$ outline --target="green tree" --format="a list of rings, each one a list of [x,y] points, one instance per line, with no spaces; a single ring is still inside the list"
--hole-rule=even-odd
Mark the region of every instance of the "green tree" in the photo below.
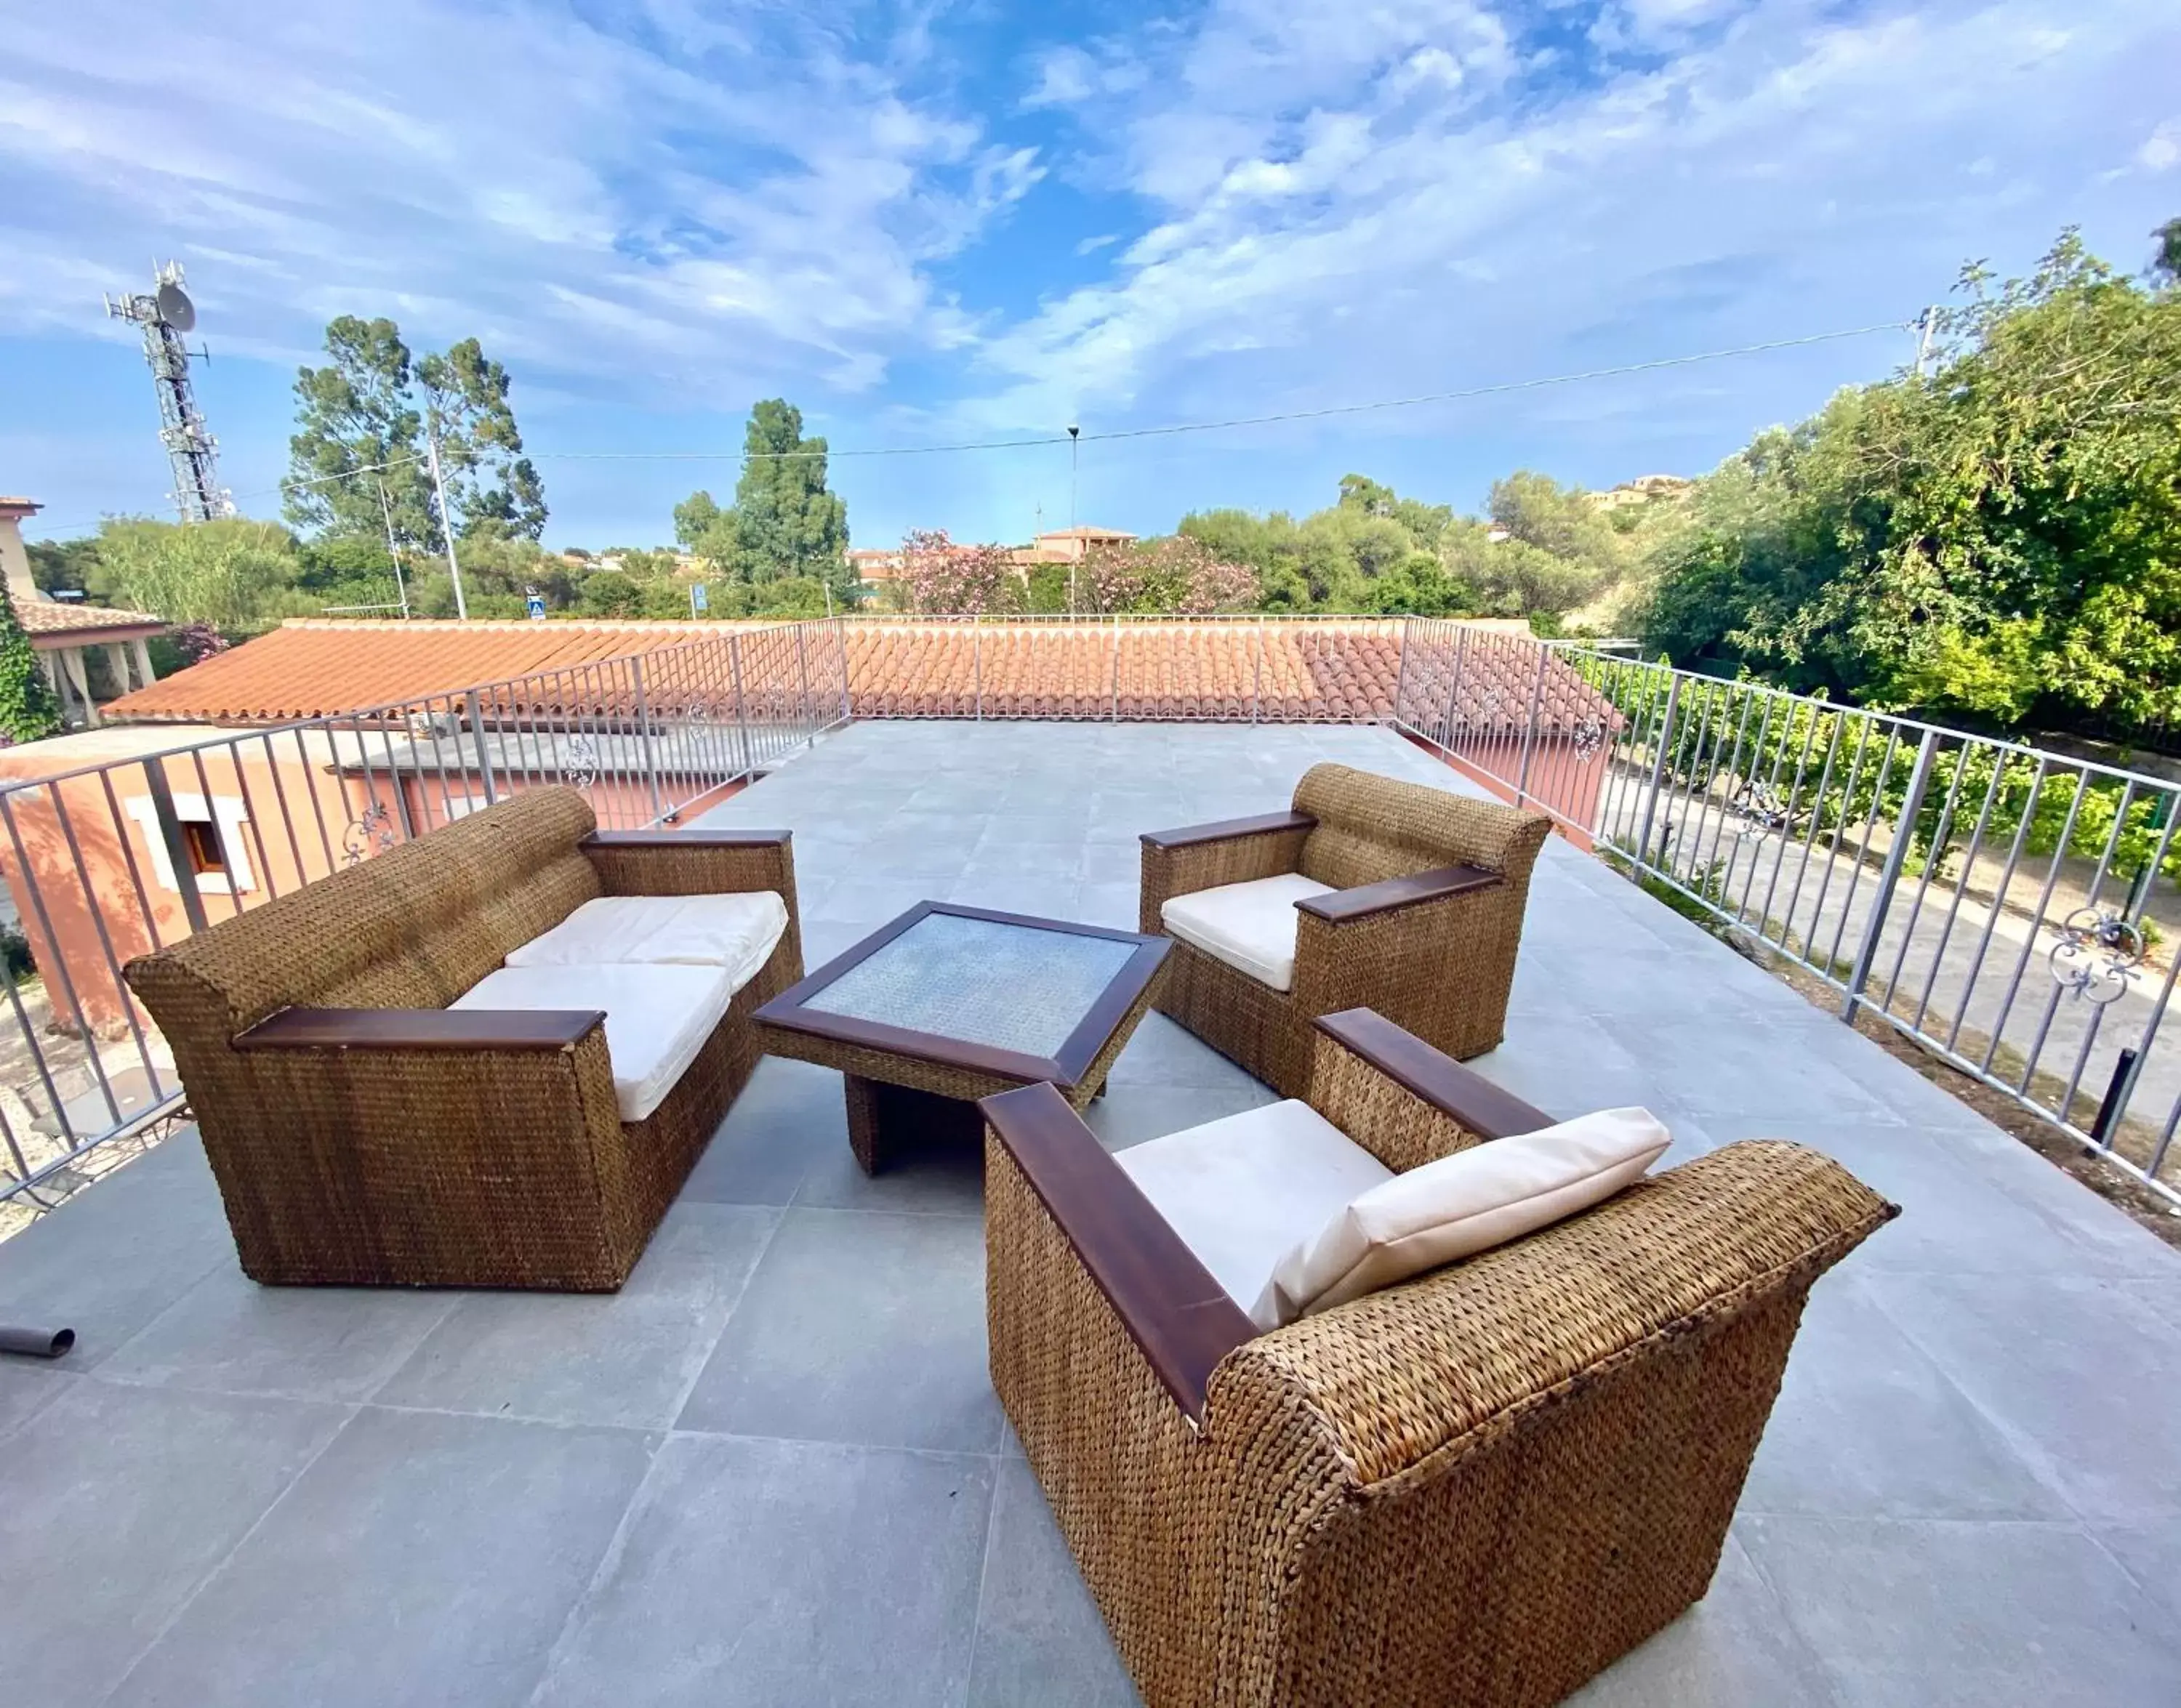
[[[754,405],[745,433],[745,465],[737,483],[731,526],[728,568],[742,580],[754,583],[814,576],[842,589],[846,586],[848,534],[845,502],[827,488],[827,442],[822,438],[804,438],[799,410],[776,398]],[[684,521],[683,512],[701,499],[717,516],[708,494],[698,493],[676,512],[677,534]]]
[[[290,467],[283,486],[286,516],[294,526],[322,537],[384,537],[389,526],[404,550],[438,553],[444,545],[428,467],[428,439],[436,429],[451,526],[458,538],[489,535],[538,539],[547,515],[540,477],[527,457],[508,395],[511,383],[503,366],[487,358],[475,338],[414,360],[393,320],[340,317],[326,328],[327,366],[299,370],[295,388],[297,430],[290,440]]]
[[[389,513],[395,537],[410,548],[423,548],[434,537],[428,480],[422,460],[422,416],[413,399],[411,355],[393,321],[343,316],[327,325],[325,367],[300,369],[295,387],[297,430],[290,439],[290,466],[283,485],[285,515],[295,527],[321,534],[383,536]]]
[[[35,651],[17,616],[11,597],[4,583],[0,583],[0,744],[15,745],[40,740],[58,732],[63,726],[58,701],[38,664]]]
[[[2170,287],[2181,281],[2181,217],[2166,221],[2152,234],[2157,245],[2150,270],[2154,281]]]
[[[97,544],[100,570],[119,597],[134,608],[178,623],[204,622],[229,631],[267,626],[284,616],[314,613],[320,602],[298,588],[302,566],[293,537],[276,524],[234,517],[185,525],[138,518],[108,518],[102,525]]]
[[[541,536],[548,514],[539,477],[531,461],[522,455],[523,444],[509,399],[511,382],[504,366],[486,357],[478,339],[472,338],[454,344],[444,355],[427,355],[416,363],[416,378],[422,397],[427,438],[435,438],[451,523],[458,537],[482,532],[535,541]]]
[[[1829,689],[1885,708],[1917,708],[1997,725],[2181,717],[2181,289],[2129,280],[2089,255],[2069,231],[2028,278],[2001,283],[1979,267],[1964,270],[1962,303],[1942,316],[1937,372],[1847,390],[1799,427],[1765,434],[1701,484],[1685,520],[1658,543],[1644,633],[1680,661],[1752,672],[1792,687]]]

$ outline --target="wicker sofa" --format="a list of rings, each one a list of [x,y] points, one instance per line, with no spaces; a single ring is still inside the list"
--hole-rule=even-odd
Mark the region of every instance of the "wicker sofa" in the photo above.
[[[601,833],[581,795],[557,786],[530,791],[255,908],[129,965],[125,976],[170,1043],[247,1275],[267,1283],[494,1287],[600,1291],[618,1288],[756,1061],[754,1009],[803,975],[791,842],[786,831]],[[683,914],[733,895],[762,906],[775,933],[752,933],[737,966],[647,964],[637,948],[616,952],[614,967],[555,965],[532,969],[530,994],[506,962],[576,931],[577,910],[604,897],[685,898]],[[629,915],[583,915],[625,931]]]
[[[1458,1060],[1488,1051],[1501,1040],[1532,865],[1551,824],[1546,816],[1325,763],[1302,777],[1288,812],[1143,835],[1139,929],[1177,939],[1158,1007],[1204,1041],[1291,1099],[1306,1094],[1316,1016],[1367,1006]]]
[[[1532,1708],[1555,1702],[1705,1594],[1813,1281],[1895,1212],[1832,1161],[1787,1143],[1737,1143],[1654,1175],[1578,1215],[1411,1280],[1264,1332],[1049,1086],[986,1099],[988,1318],[993,1383],[1124,1661],[1150,1708],[1346,1708],[1360,1703]],[[1318,1022],[1311,1106],[1395,1175],[1475,1143],[1550,1121],[1377,1015],[1358,1011]]]

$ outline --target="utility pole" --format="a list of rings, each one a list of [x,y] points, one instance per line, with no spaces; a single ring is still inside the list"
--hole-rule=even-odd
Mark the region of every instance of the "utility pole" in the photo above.
[[[1916,323],[1918,333],[1918,344],[1913,366],[1913,376],[1920,381],[1924,377],[1935,329],[1935,308],[1926,306]]]
[[[1083,541],[1078,533],[1077,499],[1079,441],[1079,426],[1071,422],[1067,430],[1069,437],[1071,467],[1070,475],[1069,527],[1070,546],[1068,592],[1068,611],[1072,617],[1078,609],[1077,572],[1083,554]]]
[[[377,482],[381,502],[389,556],[397,587],[397,597],[401,616],[405,621],[411,614],[396,540],[391,524],[389,503],[383,480]]]
[[[436,418],[428,421],[428,443],[430,471],[434,485],[447,560],[450,572],[458,620],[467,621],[467,605],[456,550],[453,524],[446,499],[441,470]]]

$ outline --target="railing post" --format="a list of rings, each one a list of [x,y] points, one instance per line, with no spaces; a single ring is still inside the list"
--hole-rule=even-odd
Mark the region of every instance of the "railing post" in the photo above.
[[[742,767],[738,774],[747,776],[754,772],[751,739],[743,682],[738,636],[730,635],[729,641],[731,672],[736,698],[737,722],[742,752]]]
[[[1402,619],[1398,656],[1396,687],[1392,702],[1394,724],[1398,730],[1406,724],[1403,702],[1408,671],[1408,659],[1411,633],[1418,619],[1413,615]]]
[[[973,614],[971,617],[973,648],[973,711],[975,721],[982,722],[981,648],[981,620]]]
[[[806,625],[799,623],[795,627],[798,651],[800,685],[799,714],[805,729],[807,745],[814,746],[816,730],[810,687],[807,649]]]
[[[1536,738],[1544,674],[1549,650],[1546,643],[1538,641],[1537,664],[1520,758],[1516,789],[1516,805],[1521,805],[1527,796],[1527,787]]]
[[[1923,735],[1869,914],[1858,945],[1839,1013],[1841,1021],[1852,1024],[1870,969],[1933,769],[1939,731],[1927,727]]]
[[[1678,673],[1670,673],[1667,698],[1656,737],[1654,761],[1648,784],[1634,851],[1634,862],[1639,870],[1650,867],[1651,839],[1658,802],[1671,742],[1683,679]]]
[[[663,815],[664,809],[657,769],[651,724],[645,691],[641,656],[630,658],[636,712],[654,824]]]
[[[489,753],[485,745],[479,695],[474,688],[465,692],[465,713],[472,734],[472,742],[488,806],[497,802],[499,797],[493,775],[493,767]]]
[[[205,930],[207,920],[192,864],[162,763],[147,759],[142,766],[159,833],[191,933]],[[394,777],[390,785],[399,790],[399,778]]]
[[[1262,681],[1265,650],[1265,625],[1261,618],[1254,625],[1255,652],[1253,670],[1251,721],[1253,726],[1260,722],[1262,699]]]
[[[1470,634],[1468,625],[1463,624],[1457,629],[1453,670],[1448,691],[1446,710],[1442,724],[1443,745],[1450,754],[1455,751],[1455,721],[1458,716],[1459,695],[1466,670],[1466,657]]]
[[[1110,721],[1118,723],[1118,687],[1122,646],[1121,619],[1117,612],[1112,618],[1113,645],[1109,686]]]
[[[840,721],[843,725],[852,719],[853,707],[845,636],[847,619],[836,617],[833,620],[839,655],[841,669],[841,710]]]

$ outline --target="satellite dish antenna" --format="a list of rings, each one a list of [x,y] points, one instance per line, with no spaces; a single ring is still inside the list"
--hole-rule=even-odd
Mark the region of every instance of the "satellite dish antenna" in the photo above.
[[[194,328],[196,322],[195,309],[190,299],[179,284],[169,281],[160,284],[155,294],[157,319],[179,332],[187,333]]]

